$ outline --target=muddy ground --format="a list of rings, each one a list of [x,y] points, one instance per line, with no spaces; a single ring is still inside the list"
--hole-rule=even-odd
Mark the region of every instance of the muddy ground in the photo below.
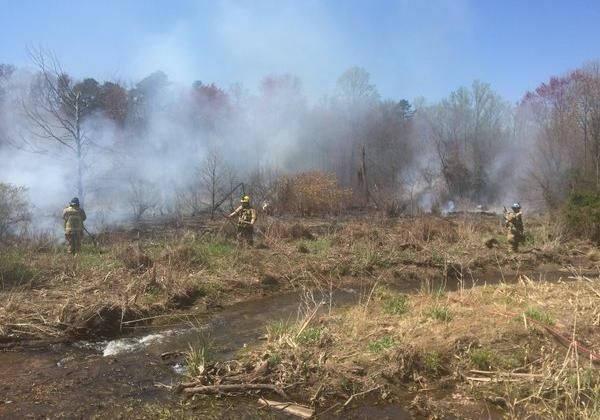
[[[430,417],[471,418],[566,412],[582,416],[595,412],[580,409],[595,403],[595,365],[573,368],[575,352],[545,329],[545,321],[564,336],[575,329],[587,348],[599,349],[597,310],[598,249],[589,243],[565,239],[550,218],[540,216],[527,220],[528,236],[519,254],[509,252],[498,217],[473,213],[446,218],[384,219],[360,217],[331,220],[263,218],[256,248],[236,247],[230,225],[207,221],[173,225],[152,225],[101,234],[97,246],[87,243],[79,256],[66,256],[61,248],[45,243],[24,243],[3,251],[0,302],[0,363],[3,371],[0,416],[65,417],[105,416],[128,418],[182,417],[251,418],[274,414],[258,407],[255,397],[220,398],[197,396],[189,400],[173,394],[171,386],[189,380],[174,371],[175,364],[185,365],[189,345],[207,349],[204,325],[219,333],[212,363],[233,359],[251,366],[270,361],[264,380],[286,387],[295,401],[314,408],[321,417],[392,418]],[[106,357],[101,355],[112,338],[141,337],[184,328],[188,333]],[[561,401],[550,397],[551,390],[574,401]],[[311,307],[318,307],[300,333]],[[279,300],[286,303],[281,311],[271,310]],[[160,358],[164,352],[180,352],[172,358]],[[539,384],[537,375],[556,379]],[[246,305],[254,308],[251,312],[238,311]],[[553,370],[559,359],[566,367]],[[354,297],[337,302],[344,293]],[[251,328],[238,320],[252,320]],[[224,313],[222,324],[213,320]],[[573,394],[572,379],[578,384]]]

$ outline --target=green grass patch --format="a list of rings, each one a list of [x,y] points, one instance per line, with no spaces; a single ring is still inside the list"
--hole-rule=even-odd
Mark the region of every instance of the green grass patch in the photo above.
[[[380,353],[386,350],[396,346],[399,344],[395,337],[391,336],[386,336],[378,340],[372,341],[367,344],[367,350],[372,353]]]
[[[590,368],[585,368],[580,371],[578,378],[576,373],[571,374],[568,378],[569,385],[573,388],[577,388],[578,386],[582,389],[592,389],[597,388],[600,392],[600,373],[596,369]]]
[[[324,327],[308,327],[298,336],[297,340],[299,344],[313,344],[319,342],[324,332]]]
[[[531,246],[535,245],[535,239],[534,235],[530,231],[526,231],[522,239],[522,243],[520,243],[524,246]]]
[[[157,285],[152,285],[150,286],[145,288],[145,295],[153,299],[157,299],[162,294],[163,290],[162,288]]]
[[[270,340],[278,340],[286,336],[294,335],[295,329],[295,325],[287,321],[278,321],[268,326],[267,327],[267,334]]]
[[[235,246],[231,242],[224,240],[215,240],[213,241],[200,243],[199,247],[202,253],[209,257],[220,257],[232,254],[235,250]]]
[[[426,373],[432,376],[438,376],[442,368],[443,361],[439,354],[433,352],[429,352],[424,354],[423,362]]]
[[[510,370],[518,368],[524,366],[527,362],[528,351],[524,348],[516,348],[512,354],[504,355],[497,355],[495,359],[495,363],[500,369]]]
[[[20,286],[34,279],[36,272],[33,268],[26,264],[26,257],[22,254],[15,250],[10,250],[1,254],[0,255],[0,286],[3,288],[8,288]]]
[[[447,322],[452,321],[453,315],[449,308],[444,306],[436,306],[426,310],[424,313],[425,316],[432,319],[443,322]]]
[[[474,366],[476,366],[480,370],[491,370],[493,363],[494,355],[490,349],[484,348],[477,348],[470,350],[469,355],[470,359]]]
[[[432,250],[429,256],[429,262],[435,265],[444,265],[446,260],[444,255],[435,250]]]
[[[275,367],[281,363],[282,361],[282,357],[279,355],[275,354],[270,356],[267,361],[268,367],[271,369]]]
[[[354,394],[355,388],[355,386],[352,380],[344,376],[340,380],[339,385],[340,383],[340,388],[345,392],[349,394]]]
[[[409,311],[409,300],[407,296],[397,294],[391,291],[385,286],[379,286],[374,290],[373,295],[374,297],[379,300],[383,302],[383,312],[387,314],[396,315],[401,315]]]
[[[299,242],[298,246],[305,249],[310,253],[321,255],[327,253],[331,247],[332,243],[331,244],[331,239],[327,238],[317,238],[319,239],[311,240],[303,239]]]
[[[384,313],[394,315],[401,315],[405,313],[409,310],[408,298],[403,295],[397,295],[399,296],[394,296],[384,300],[383,305],[383,309]]]
[[[523,313],[529,318],[535,320],[547,325],[554,325],[555,322],[551,316],[542,310],[538,308],[530,307]]]

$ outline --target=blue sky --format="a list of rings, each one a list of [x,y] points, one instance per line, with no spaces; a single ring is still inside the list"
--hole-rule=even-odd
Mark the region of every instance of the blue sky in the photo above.
[[[172,80],[188,83],[197,80],[216,83],[225,87],[237,81],[254,90],[264,75],[292,72],[303,80],[305,90],[312,99],[332,91],[338,76],[350,66],[357,65],[368,69],[382,96],[396,99],[423,96],[430,100],[439,99],[458,87],[478,79],[491,83],[494,89],[511,101],[517,101],[526,90],[533,88],[553,75],[560,75],[589,61],[600,59],[600,1],[487,0],[377,1],[337,0],[255,1],[129,0],[77,1],[55,0],[0,0],[0,62],[29,66],[27,47],[42,46],[55,52],[66,70],[78,77],[91,76],[101,80],[135,81],[156,70],[164,70]]]

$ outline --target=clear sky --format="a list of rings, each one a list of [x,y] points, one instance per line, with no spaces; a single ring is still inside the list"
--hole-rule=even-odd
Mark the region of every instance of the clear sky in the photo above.
[[[64,69],[78,77],[89,76],[102,80],[135,81],[156,70],[164,70],[172,80],[188,83],[195,80],[214,82],[224,87],[239,81],[253,90],[266,74],[293,72],[303,80],[305,91],[314,98],[333,90],[337,77],[348,67],[356,65],[368,69],[382,96],[396,99],[423,96],[430,100],[439,99],[458,87],[479,79],[489,83],[507,99],[514,101],[552,75],[560,75],[589,61],[600,59],[600,1],[516,0],[405,0],[389,1],[325,0],[222,1],[164,0],[0,0],[0,62],[29,67],[27,48],[39,46],[52,50],[62,62]]]

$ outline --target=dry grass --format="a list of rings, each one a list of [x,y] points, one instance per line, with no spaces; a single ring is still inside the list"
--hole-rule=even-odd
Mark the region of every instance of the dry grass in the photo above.
[[[595,360],[600,361],[600,353],[586,353],[586,349],[600,349],[599,312],[600,302],[599,279],[566,274],[563,281],[550,283],[523,276],[518,283],[478,287],[440,294],[421,293],[407,297],[379,287],[366,294],[359,304],[319,317],[308,311],[296,323],[278,324],[268,327],[268,343],[244,357],[243,363],[257,363],[255,357],[271,360],[270,379],[281,386],[289,386],[306,400],[311,394],[320,396],[310,402],[316,407],[326,407],[338,399],[339,405],[354,395],[373,390],[370,396],[385,399],[408,398],[405,388],[420,389],[449,389],[454,398],[429,399],[425,408],[420,398],[414,401],[421,415],[432,416],[451,413],[460,414],[461,406],[452,400],[491,402],[511,418],[597,418],[600,414],[600,377]],[[390,302],[401,302],[402,311],[390,311]],[[451,317],[432,314],[452,313]]]
[[[531,221],[531,241],[520,255],[509,254],[499,220],[487,218],[458,218],[449,220],[433,217],[394,220],[349,218],[332,220],[317,219],[289,220],[267,217],[260,220],[256,240],[264,246],[255,249],[237,248],[234,240],[224,232],[230,223],[214,222],[209,229],[204,225],[197,235],[189,230],[169,231],[161,227],[147,227],[142,236],[136,231],[134,243],[122,232],[102,235],[98,248],[86,243],[82,253],[75,257],[68,255],[54,245],[41,247],[37,242],[11,248],[11,258],[0,258],[1,334],[5,339],[119,333],[125,320],[130,328],[134,319],[205,308],[217,304],[230,303],[266,293],[317,285],[328,288],[378,279],[392,287],[420,287],[433,294],[440,284],[465,286],[478,283],[482,273],[499,277],[532,270],[541,263],[568,260],[578,245],[559,242],[550,222],[542,218]],[[490,250],[481,245],[489,236],[497,239],[500,247]],[[109,319],[105,325],[96,320]]]
[[[127,268],[135,271],[144,272],[153,265],[153,261],[149,256],[145,254],[138,244],[137,246],[133,245],[126,246],[117,248],[115,256],[123,263],[123,265]]]

